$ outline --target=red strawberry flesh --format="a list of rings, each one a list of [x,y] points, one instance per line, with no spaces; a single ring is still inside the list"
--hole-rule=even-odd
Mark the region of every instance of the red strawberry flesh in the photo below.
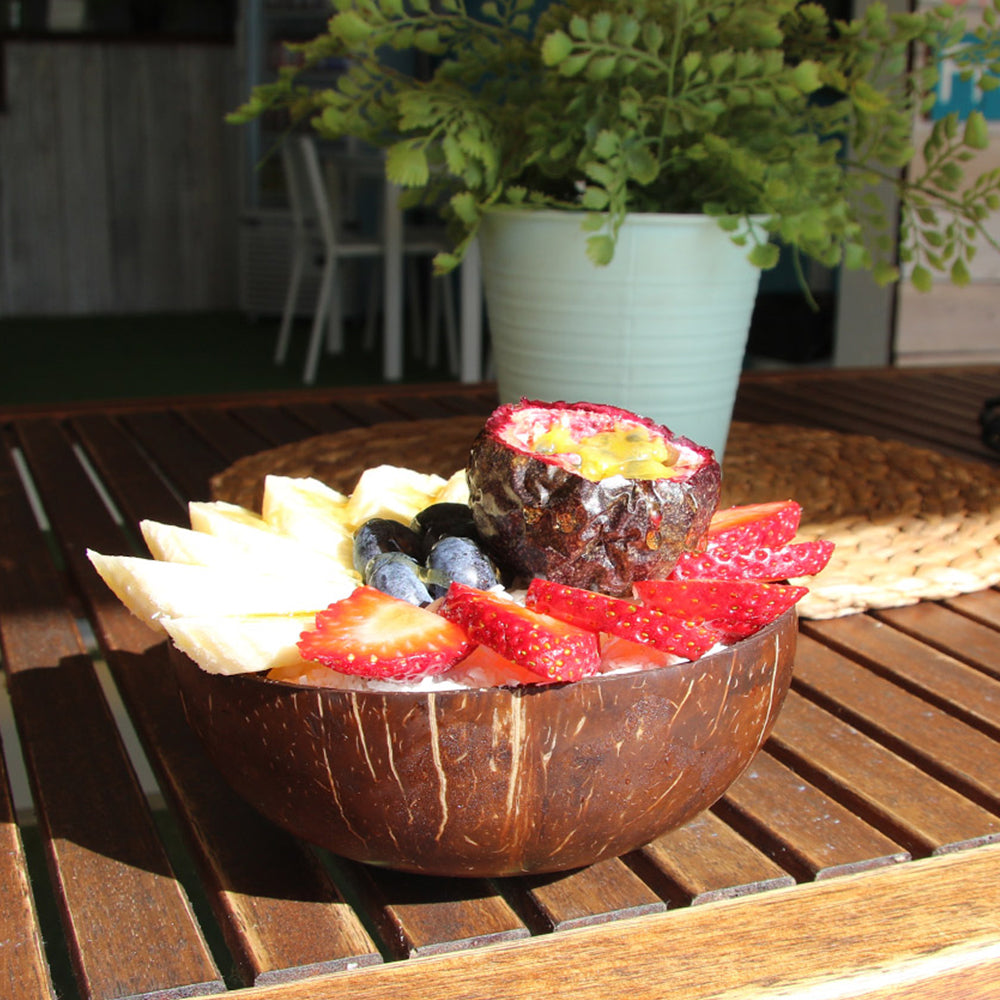
[[[784,613],[809,591],[805,587],[745,580],[738,581],[697,579],[688,581],[659,580],[635,582],[634,587],[637,596],[646,604],[680,617],[704,622],[722,633],[723,641],[734,642],[752,635]]]
[[[527,607],[570,622],[575,625],[642,643],[687,659],[696,659],[703,655],[719,641],[719,632],[698,622],[692,622],[638,602],[608,596],[542,579],[536,577],[529,587],[526,600]]]
[[[788,544],[776,547],[761,546],[745,550],[734,546],[709,544],[705,551],[700,553],[691,552],[682,554],[669,575],[669,579],[679,580],[706,579],[753,580],[764,582],[778,581],[816,575],[828,564],[835,545],[826,539]]]
[[[453,582],[439,609],[439,614],[461,627],[472,640],[487,646],[499,654],[540,676],[555,681],[573,681],[597,672],[600,660],[598,638],[594,632],[579,628],[566,622],[525,608],[505,598]]]
[[[728,507],[717,511],[712,516],[706,535],[706,543],[711,544],[723,544],[743,549],[762,546],[775,547],[792,541],[799,527],[802,512],[800,504],[791,500]]]
[[[381,679],[411,679],[443,672],[448,669],[469,651],[471,644],[461,628],[431,611],[387,595],[370,587],[359,587],[348,597],[331,605],[317,614],[314,628],[302,633],[298,645],[301,655],[342,673]]]

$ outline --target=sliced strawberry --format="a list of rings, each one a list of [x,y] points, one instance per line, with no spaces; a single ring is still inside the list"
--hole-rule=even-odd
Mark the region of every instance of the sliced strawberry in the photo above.
[[[558,681],[572,681],[597,672],[600,660],[597,634],[525,608],[507,599],[457,583],[452,583],[439,609],[441,615],[462,627],[471,639],[489,647],[502,656],[543,677]]]
[[[733,642],[753,634],[774,620],[791,607],[809,591],[805,587],[745,580],[734,581],[728,580],[694,579],[686,581],[664,580],[638,581],[634,584],[635,593],[645,604],[656,607],[669,614],[692,620],[701,621],[722,632],[724,641]]]
[[[603,632],[601,636],[601,672],[645,670],[676,664],[687,659],[650,646]]]
[[[703,624],[684,620],[659,609],[538,578],[534,578],[529,586],[526,601],[528,607],[583,627],[643,643],[687,659],[697,659],[719,641],[719,632]]]
[[[448,673],[448,678],[466,686],[480,687],[520,686],[530,684],[544,684],[546,679],[496,652],[484,644],[477,644],[471,652],[454,666]]]
[[[668,578],[678,580],[703,579],[755,580],[763,582],[777,581],[815,575],[825,567],[832,556],[834,545],[828,539],[787,544],[777,547],[763,546],[748,550],[722,545],[711,545],[702,553],[684,553],[678,560]]]
[[[729,507],[717,510],[712,517],[704,539],[710,544],[723,544],[741,549],[754,548],[761,546],[776,547],[792,541],[799,527],[802,511],[801,506],[793,500],[786,500]]]
[[[301,655],[343,673],[382,679],[409,679],[444,672],[469,651],[471,644],[461,628],[431,611],[390,596],[370,587],[362,586],[355,589],[350,596],[332,604],[316,616],[315,628],[302,632],[298,644]]]

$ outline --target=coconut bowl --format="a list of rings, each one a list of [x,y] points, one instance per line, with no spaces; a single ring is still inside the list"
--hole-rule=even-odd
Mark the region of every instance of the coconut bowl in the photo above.
[[[217,768],[232,787],[264,816],[306,841],[361,862],[418,873],[451,876],[499,876],[567,870],[624,854],[679,826],[713,804],[748,766],[771,730],[791,681],[796,632],[794,608],[751,638],[692,662],[553,685],[430,691],[351,691],[272,682],[258,675],[223,676],[205,672],[174,648],[171,652],[187,717]]]

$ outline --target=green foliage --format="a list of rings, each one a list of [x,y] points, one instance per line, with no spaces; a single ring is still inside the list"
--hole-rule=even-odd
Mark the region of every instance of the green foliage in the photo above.
[[[976,241],[986,237],[983,221],[1000,206],[1000,171],[966,177],[969,161],[990,141],[986,122],[976,113],[962,126],[953,115],[936,123],[922,151],[912,148],[912,122],[932,104],[938,54],[952,51],[966,76],[985,66],[984,90],[1000,84],[1000,0],[992,0],[970,46],[964,21],[949,4],[921,14],[891,14],[877,1],[851,22],[832,20],[819,3],[782,0],[554,0],[536,19],[531,0],[487,0],[474,15],[461,0],[336,0],[326,32],[299,46],[305,65],[257,88],[228,120],[244,123],[277,108],[326,137],[352,135],[387,149],[386,172],[415,199],[440,206],[454,227],[456,250],[438,259],[441,269],[456,266],[488,207],[508,203],[580,210],[592,260],[604,264],[613,256],[616,234],[627,212],[708,212],[742,244],[758,267],[774,266],[777,241],[826,265],[869,269],[881,283],[897,279],[895,218],[888,218],[879,189],[895,189],[901,201],[901,261],[909,264],[915,286],[928,287],[934,270],[965,284]],[[349,57],[349,68],[332,88],[304,86],[302,73],[332,55]],[[409,48],[433,57],[434,73],[419,80],[394,69],[384,54]],[[751,216],[763,217],[765,232],[745,224]]]

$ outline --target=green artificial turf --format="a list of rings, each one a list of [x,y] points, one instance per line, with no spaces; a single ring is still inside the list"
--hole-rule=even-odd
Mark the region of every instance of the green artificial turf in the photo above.
[[[194,395],[301,387],[309,323],[304,319],[297,322],[288,357],[283,365],[276,365],[273,358],[278,326],[277,318],[253,321],[238,312],[226,313],[56,318],[0,318],[0,404],[46,403],[156,396]],[[380,384],[381,380],[381,350],[363,351],[360,332],[349,331],[344,355],[323,355],[315,386]],[[406,359],[405,381],[446,381],[454,378],[443,365],[431,368],[413,358]]]

